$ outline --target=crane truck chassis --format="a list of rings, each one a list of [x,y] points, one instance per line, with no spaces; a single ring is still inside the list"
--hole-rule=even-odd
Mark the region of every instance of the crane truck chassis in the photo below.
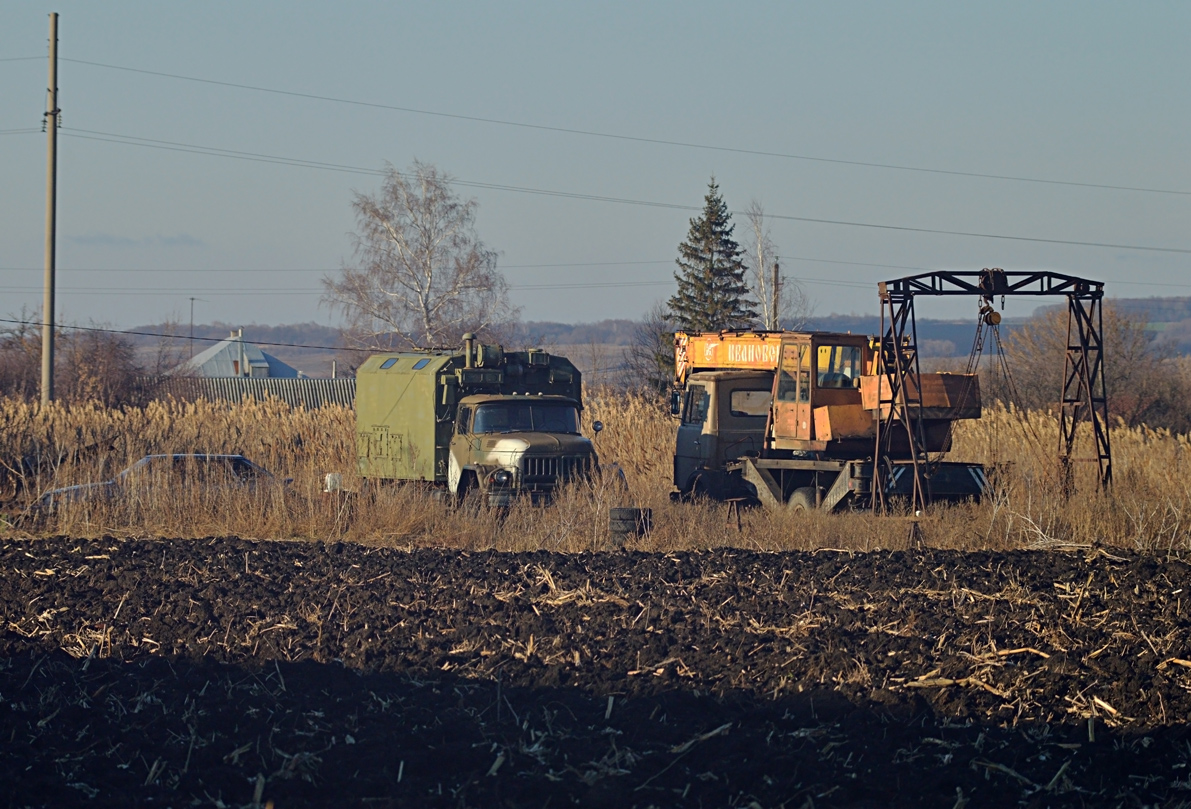
[[[872,506],[875,463],[880,465],[885,498],[908,498],[913,492],[914,478],[909,435],[887,442],[887,452],[873,459],[878,420],[890,416],[889,379],[879,372],[875,342],[866,336],[823,332],[727,332],[675,334],[675,383],[670,410],[679,417],[673,475],[676,499],[697,496],[755,501],[768,508],[829,511]],[[913,395],[920,405],[919,442],[926,451],[940,455],[950,449],[952,426],[956,420],[981,417],[979,383],[975,374],[921,374]],[[980,464],[936,460],[928,464],[927,481],[931,502],[979,499],[988,483]]]

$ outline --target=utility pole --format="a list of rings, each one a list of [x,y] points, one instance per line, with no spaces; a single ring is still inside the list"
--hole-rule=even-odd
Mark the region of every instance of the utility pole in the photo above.
[[[775,259],[772,270],[772,321],[771,328],[774,330],[780,330],[779,312],[780,294],[780,277],[779,264]]]
[[[49,51],[49,80],[47,108],[44,119],[47,133],[47,174],[44,283],[41,385],[41,402],[44,407],[54,399],[53,376],[54,366],[55,281],[56,259],[56,185],[57,131],[59,119],[57,75],[58,13],[50,13]]]
[[[194,328],[194,305],[196,298],[192,296],[189,298],[190,302],[190,321],[189,344],[189,348],[190,358],[193,359],[194,354],[193,350],[194,346],[193,344],[194,336],[193,332]]]

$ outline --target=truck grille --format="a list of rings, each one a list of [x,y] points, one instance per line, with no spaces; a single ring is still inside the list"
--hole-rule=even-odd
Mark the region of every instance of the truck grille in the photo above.
[[[565,480],[586,475],[590,468],[590,456],[581,455],[579,456],[551,456],[537,457],[533,456],[523,457],[521,461],[521,472],[523,480],[527,482],[554,480],[560,479]]]

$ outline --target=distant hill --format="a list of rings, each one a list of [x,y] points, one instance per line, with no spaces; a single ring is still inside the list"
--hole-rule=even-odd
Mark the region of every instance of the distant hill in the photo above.
[[[632,333],[639,323],[627,320],[605,320],[594,323],[568,324],[548,322],[529,322],[524,325],[524,336],[537,338],[526,341],[546,347],[569,347],[573,354],[576,347],[595,346],[623,348],[631,343]],[[973,341],[974,322],[920,319],[918,323],[919,342],[924,356],[933,357],[966,356]],[[878,316],[844,315],[831,315],[812,319],[807,327],[816,330],[874,335],[881,329]]]
[[[1127,314],[1143,317],[1151,323],[1171,323],[1191,320],[1191,297],[1166,297],[1164,298],[1118,298],[1110,299],[1108,303],[1119,311]]]
[[[519,335],[526,344],[541,345],[545,347],[553,345],[582,345],[591,344],[621,346],[626,346],[631,343],[633,331],[638,325],[637,321],[621,319],[607,319],[590,323],[569,324],[544,321],[529,321],[520,326]]]
[[[1152,297],[1150,298],[1114,298],[1106,300],[1105,304],[1133,318],[1146,321],[1148,331],[1154,332],[1157,342],[1172,344],[1180,354],[1191,354],[1191,297]],[[1039,311],[1056,309],[1056,306],[1039,307]]]
[[[975,323],[971,321],[916,319],[918,343],[923,357],[947,357],[966,356],[970,350],[975,333]],[[812,318],[807,325],[809,329],[825,331],[875,335],[880,331],[881,325],[879,316],[833,315]]]
[[[355,355],[340,351],[341,341],[339,329],[314,322],[276,325],[214,323],[194,325],[194,354],[216,341],[243,327],[245,339],[261,346],[268,352],[310,376],[329,377],[335,361],[338,373],[344,373]],[[527,321],[519,326],[512,342],[518,346],[536,346],[563,352],[582,365],[616,364],[624,347],[630,345],[639,322],[625,319],[606,319],[594,322],[572,324],[549,321]],[[1159,341],[1173,344],[1180,353],[1191,354],[1191,297],[1113,298],[1105,303],[1133,317],[1144,319]],[[920,349],[925,358],[965,357],[970,350],[975,331],[973,320],[916,320]],[[177,360],[190,356],[189,325],[165,323],[140,326],[131,331],[175,335],[171,338],[130,336],[144,360],[150,367],[161,352],[172,353]],[[808,325],[809,329],[874,335],[881,329],[878,315],[833,314],[813,318]],[[1001,329],[1008,333],[1018,321],[1007,320]],[[1053,307],[1049,305],[1037,308],[1038,313]]]

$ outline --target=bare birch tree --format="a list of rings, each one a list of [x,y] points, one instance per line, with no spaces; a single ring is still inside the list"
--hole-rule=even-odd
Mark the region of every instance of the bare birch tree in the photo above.
[[[406,174],[389,165],[378,195],[356,193],[352,204],[359,231],[354,235],[356,266],[344,266],[338,278],[324,277],[324,301],[345,316],[347,338],[356,345],[375,348],[410,347],[430,348],[457,345],[465,331],[487,336],[518,317],[508,300],[506,280],[496,267],[497,257],[479,238],[474,226],[477,201],[460,199],[451,187],[451,176],[417,160]]]
[[[803,328],[813,313],[811,302],[798,281],[783,274],[780,269],[778,251],[772,240],[762,204],[754,198],[744,211],[751,231],[746,252],[746,259],[750,272],[750,286],[759,304],[759,326],[765,330],[798,329]]]

